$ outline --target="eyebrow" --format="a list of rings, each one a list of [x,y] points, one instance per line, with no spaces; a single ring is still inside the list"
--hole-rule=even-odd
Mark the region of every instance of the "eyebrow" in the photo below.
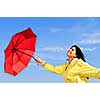
[[[73,47],[72,50],[75,50]]]

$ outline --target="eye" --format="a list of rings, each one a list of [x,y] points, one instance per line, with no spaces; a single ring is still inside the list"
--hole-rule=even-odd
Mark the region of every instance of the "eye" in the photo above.
[[[74,49],[71,50],[74,51]]]

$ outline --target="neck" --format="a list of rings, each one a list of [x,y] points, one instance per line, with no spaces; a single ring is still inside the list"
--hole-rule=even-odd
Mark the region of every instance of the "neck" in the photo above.
[[[69,63],[71,63],[71,61],[75,58],[73,57],[69,57],[68,60]]]

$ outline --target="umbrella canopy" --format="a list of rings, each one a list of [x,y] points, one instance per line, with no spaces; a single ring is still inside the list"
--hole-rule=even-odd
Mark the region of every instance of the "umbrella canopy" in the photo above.
[[[29,28],[21,32],[17,33],[13,36],[12,37],[12,38],[9,44],[5,50],[5,59],[4,68],[4,72],[8,73],[15,76],[25,68],[26,68],[26,67],[28,64],[32,56],[34,58],[32,55],[34,54],[35,50],[36,39],[36,35],[32,32],[31,28]]]

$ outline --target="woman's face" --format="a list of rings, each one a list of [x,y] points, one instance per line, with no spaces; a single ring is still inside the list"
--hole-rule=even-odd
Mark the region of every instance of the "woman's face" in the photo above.
[[[67,56],[70,57],[74,57],[72,58],[76,57],[76,48],[75,47],[71,47],[67,52]]]

